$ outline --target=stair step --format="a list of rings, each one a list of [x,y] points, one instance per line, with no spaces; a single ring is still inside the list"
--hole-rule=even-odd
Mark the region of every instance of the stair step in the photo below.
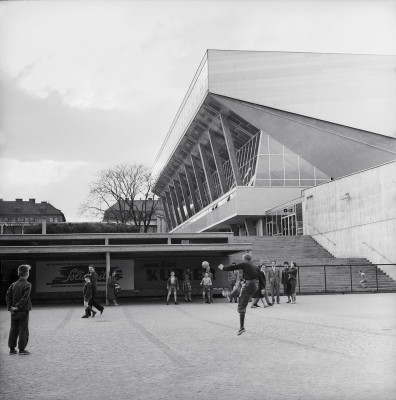
[[[336,258],[313,239],[308,236],[279,236],[275,237],[234,237],[231,241],[243,243],[252,243],[252,253],[255,265],[263,262],[268,266],[272,260],[277,260],[278,264],[282,266],[284,261],[295,261],[299,267],[299,277],[297,285],[297,291],[306,292],[325,292],[324,277],[324,270],[326,265],[326,292],[351,292],[351,271],[352,273],[352,291],[361,292],[365,291],[360,284],[360,277],[357,271],[361,268],[365,273],[368,280],[368,290],[376,290],[378,280],[378,289],[386,291],[396,291],[396,282],[381,270],[376,271],[376,266],[364,258]],[[232,262],[240,262],[243,253],[238,253],[231,257]]]

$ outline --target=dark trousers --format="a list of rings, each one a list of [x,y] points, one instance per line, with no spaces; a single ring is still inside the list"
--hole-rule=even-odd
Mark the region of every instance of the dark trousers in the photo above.
[[[94,307],[98,310],[101,311],[105,308],[99,304],[96,300],[95,298],[96,296],[96,290],[93,290],[92,292],[92,296],[88,304],[90,307]]]
[[[280,300],[279,291],[280,286],[279,281],[273,280],[270,283],[272,298],[273,303],[274,301],[274,297],[276,293],[277,300],[278,304]]]
[[[28,322],[29,320],[29,311],[19,311],[15,313],[11,313],[11,326],[9,334],[8,345],[11,350],[16,347],[18,340],[18,346],[19,350],[24,350],[28,344],[29,334]]]
[[[291,293],[290,290],[290,284],[289,282],[285,284],[284,285],[284,294],[288,296],[289,299]]]
[[[92,297],[88,304],[90,307],[94,307],[98,310],[100,311],[104,309],[104,307],[99,304],[94,298],[95,297]]]
[[[246,309],[249,302],[249,299],[255,294],[258,289],[258,280],[246,280],[242,285],[242,287],[239,298],[238,305],[238,312],[241,313],[246,313]]]

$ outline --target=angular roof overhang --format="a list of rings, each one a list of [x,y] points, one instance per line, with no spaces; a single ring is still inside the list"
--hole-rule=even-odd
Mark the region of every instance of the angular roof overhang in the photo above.
[[[199,159],[199,151],[198,144],[209,146],[209,139],[208,130],[216,136],[220,142],[224,140],[220,117],[220,113],[226,113],[234,145],[238,149],[242,147],[248,140],[260,131],[250,123],[233,112],[225,105],[217,101],[209,94],[208,94],[180,141],[174,150],[168,162],[162,170],[157,178],[156,184],[153,190],[155,194],[159,194],[165,190],[168,184],[173,185],[172,180],[178,172],[182,172],[182,166],[191,167],[191,155]],[[219,147],[220,155],[223,160],[227,160],[228,156],[225,144]],[[213,158],[209,157],[209,161],[214,171],[215,167]]]
[[[389,137],[333,123],[288,112],[217,95],[212,95],[218,102],[257,127],[270,135],[288,148],[308,161],[330,176],[336,178],[360,171],[396,159],[396,139]]]

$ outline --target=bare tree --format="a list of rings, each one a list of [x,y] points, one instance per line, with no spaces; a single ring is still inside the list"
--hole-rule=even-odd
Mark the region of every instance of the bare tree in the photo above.
[[[111,168],[100,171],[97,175],[95,181],[91,184],[87,201],[79,207],[82,213],[97,217],[101,216],[104,221],[112,221],[119,223],[132,224],[146,232],[152,220],[158,217],[162,217],[162,208],[159,201],[155,199],[152,190],[154,182],[151,172],[147,167],[141,164],[120,164]]]

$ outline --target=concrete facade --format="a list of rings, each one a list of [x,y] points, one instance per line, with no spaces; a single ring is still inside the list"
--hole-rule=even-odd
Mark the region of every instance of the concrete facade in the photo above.
[[[304,234],[311,236],[336,257],[364,257],[374,263],[383,264],[396,263],[396,162],[391,162],[386,164],[351,175],[314,188],[307,189],[303,193]],[[396,280],[394,270],[390,269],[389,274]]]

